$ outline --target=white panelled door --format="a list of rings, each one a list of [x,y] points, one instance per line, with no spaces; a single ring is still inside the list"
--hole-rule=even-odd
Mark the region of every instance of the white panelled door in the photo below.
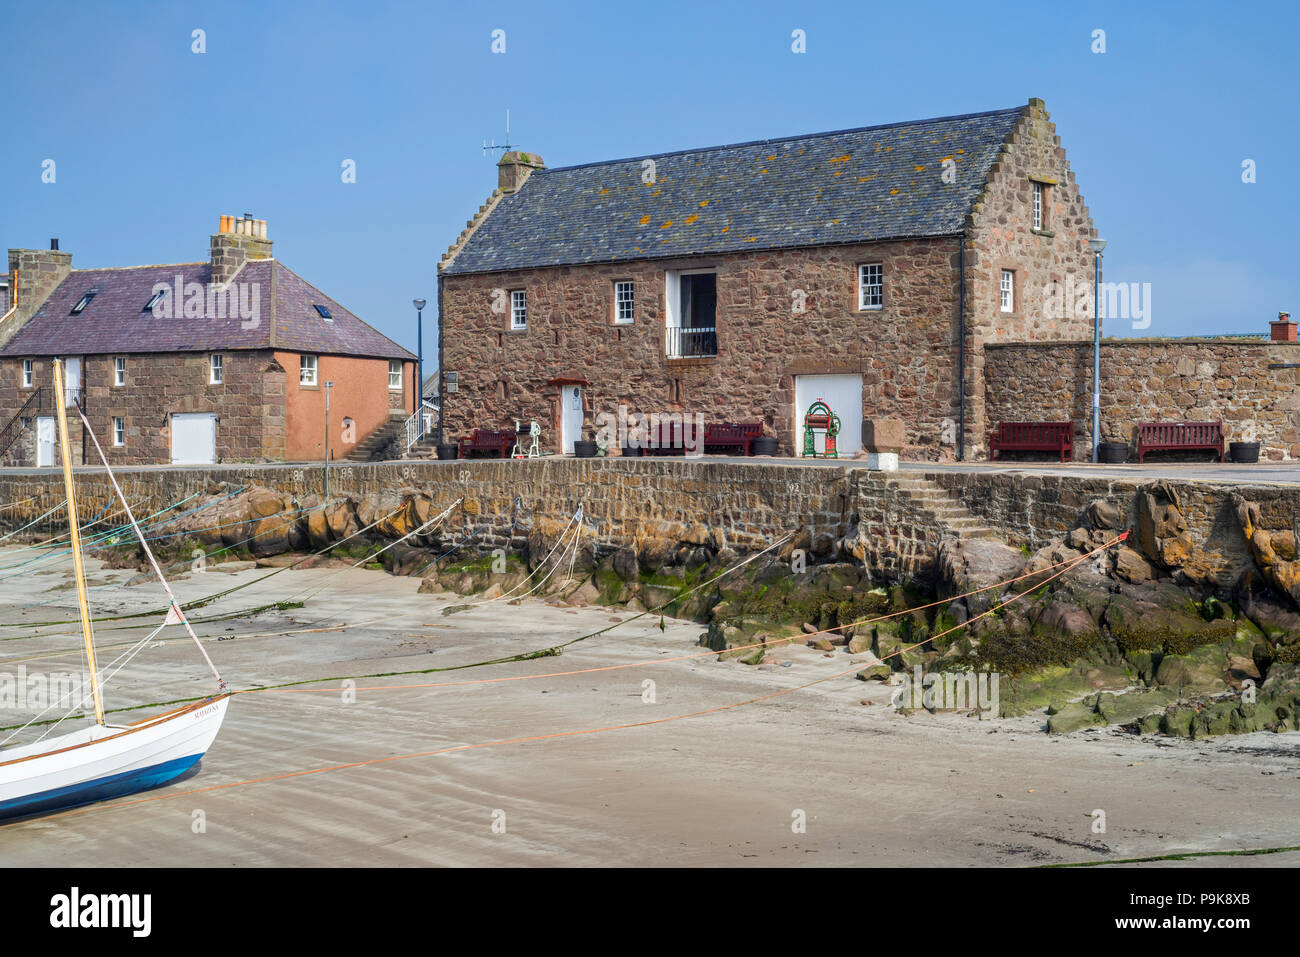
[[[794,448],[802,455],[804,432],[804,418],[810,406],[819,399],[823,400],[840,420],[840,430],[835,439],[839,458],[852,458],[861,448],[863,412],[861,375],[835,374],[831,375],[795,375],[795,425]],[[818,431],[813,439],[817,453],[824,453],[824,434]]]
[[[562,446],[564,454],[573,454],[575,441],[581,438],[584,417],[582,403],[581,387],[576,385],[565,385],[562,389],[562,405],[561,416]]]
[[[174,413],[171,417],[171,464],[214,464],[216,459],[215,452],[216,418],[214,413]]]
[[[55,466],[56,444],[56,438],[55,421],[53,417],[44,416],[36,418],[37,432],[37,467],[51,467]]]

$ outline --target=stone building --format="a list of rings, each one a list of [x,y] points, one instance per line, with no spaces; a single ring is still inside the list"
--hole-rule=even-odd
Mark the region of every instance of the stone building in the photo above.
[[[7,465],[52,466],[56,459],[52,358],[63,358],[67,377],[66,405],[79,400],[111,464],[319,461],[325,456],[325,384],[331,381],[329,454],[340,459],[371,439],[395,432],[414,407],[414,357],[274,258],[264,221],[223,215],[207,261],[167,265],[73,270],[72,257],[53,241],[50,250],[10,249],[0,325],[0,462]],[[70,436],[74,462],[98,461],[71,407]]]
[[[700,414],[705,421],[759,421],[789,454],[802,450],[803,417],[812,401],[824,398],[841,420],[840,455],[857,451],[863,416],[898,416],[906,425],[907,456],[928,460],[983,456],[988,431],[985,347],[992,343],[1079,340],[1091,335],[1092,222],[1042,100],[1031,99],[1025,107],[549,169],[535,153],[511,152],[500,158],[498,186],[438,264],[446,371],[456,374],[456,389],[444,396],[448,435],[535,419],[543,425],[543,446],[561,452],[603,423],[655,413]]]

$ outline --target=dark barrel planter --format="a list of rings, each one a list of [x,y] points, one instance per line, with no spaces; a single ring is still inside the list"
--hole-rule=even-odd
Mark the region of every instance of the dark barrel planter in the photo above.
[[[574,454],[576,458],[588,458],[596,456],[598,446],[596,441],[592,440],[576,440],[574,444]]]
[[[638,446],[633,446],[625,445],[621,447],[621,453],[623,457],[638,457],[642,455],[642,449]]]
[[[1260,442],[1230,442],[1229,447],[1231,461],[1244,464],[1257,463],[1259,460]]]
[[[1118,464],[1126,462],[1129,449],[1128,444],[1123,442],[1100,442],[1098,449],[1098,462],[1109,464]]]
[[[766,436],[760,436],[751,440],[750,447],[751,454],[755,456],[761,455],[774,456],[779,452],[779,442],[776,437]]]
[[[457,459],[459,454],[459,446],[454,443],[444,443],[437,446],[437,458],[441,460],[448,460]]]

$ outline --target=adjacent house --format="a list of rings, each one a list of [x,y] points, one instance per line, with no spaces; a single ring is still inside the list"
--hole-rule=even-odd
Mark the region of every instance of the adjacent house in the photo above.
[[[7,465],[53,466],[55,402],[80,402],[111,464],[321,461],[327,442],[331,458],[344,458],[360,447],[380,449],[413,410],[415,358],[274,257],[265,221],[222,215],[206,262],[73,270],[71,256],[52,241],[50,250],[10,249],[0,324],[0,461]],[[74,410],[70,423],[74,462],[96,462]],[[54,396],[51,359],[59,357],[66,363],[67,395]],[[326,387],[329,382],[329,430],[326,434]]]
[[[701,414],[705,421],[761,422],[789,455],[803,451],[804,415],[820,399],[840,418],[839,454],[857,451],[864,417],[898,417],[906,424],[907,455],[931,460],[978,457],[986,444],[984,345],[999,342],[1078,340],[1090,336],[1093,224],[1042,99],[1023,107],[548,169],[537,154],[513,151],[500,158],[497,187],[437,266],[446,369],[458,385],[444,397],[445,428],[451,436],[535,419],[543,424],[543,447],[564,453],[603,422],[657,413]]]

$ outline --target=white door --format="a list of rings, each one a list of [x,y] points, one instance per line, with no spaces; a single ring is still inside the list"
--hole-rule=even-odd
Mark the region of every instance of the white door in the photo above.
[[[56,438],[54,417],[38,417],[36,421],[37,427],[37,467],[51,467],[55,465]]]
[[[66,394],[65,403],[67,407],[75,406],[79,393],[81,368],[80,358],[70,358],[64,358],[65,390]]]
[[[836,446],[839,458],[850,458],[861,449],[861,436],[863,417],[862,392],[862,379],[860,375],[837,374],[795,376],[795,449],[801,456],[804,445],[804,418],[810,406],[820,398],[840,420],[840,429],[836,437]],[[819,455],[825,451],[825,433],[819,431],[814,433],[814,446]]]
[[[176,413],[171,416],[171,464],[215,464],[215,449],[216,417],[214,413]]]
[[[567,385],[562,388],[561,428],[562,436],[562,446],[564,454],[572,454],[574,450],[574,442],[581,438],[584,417],[583,416],[581,388],[575,385]]]

